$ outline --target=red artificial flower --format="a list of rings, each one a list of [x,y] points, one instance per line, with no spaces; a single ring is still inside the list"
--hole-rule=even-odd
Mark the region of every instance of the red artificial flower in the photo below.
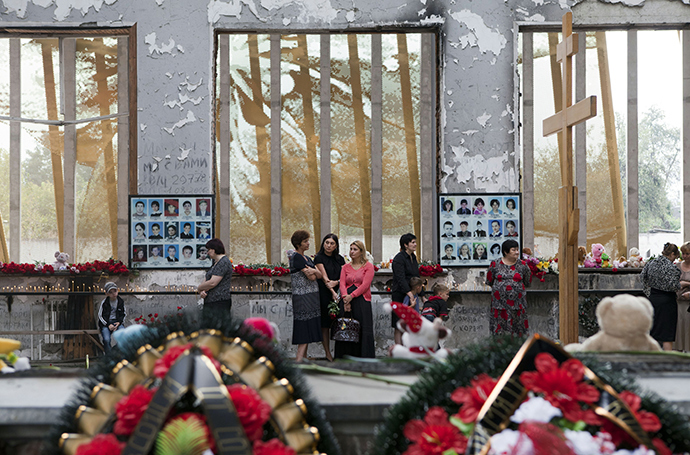
[[[527,421],[520,424],[519,431],[527,436],[531,440],[534,450],[534,455],[550,455],[554,454],[565,455],[575,455],[575,453],[567,443],[567,439],[561,429],[549,423]]]
[[[649,433],[653,433],[659,431],[662,425],[658,417],[653,413],[641,409],[641,398],[635,394],[629,391],[624,391],[619,394],[619,398],[627,404],[630,409],[643,430]],[[619,427],[606,419],[602,425],[602,429],[611,434],[613,443],[617,446],[624,442],[626,442],[635,446],[635,441],[624,431]]]
[[[598,418],[591,409],[583,410],[581,404],[592,404],[599,399],[599,392],[595,387],[584,382],[584,367],[578,359],[568,359],[560,365],[552,355],[547,353],[539,353],[535,359],[535,366],[537,371],[528,371],[521,373],[520,380],[527,389],[544,395],[545,399],[562,411],[565,418],[573,422],[583,420],[590,425],[600,423]],[[527,328],[527,320],[524,327]]]
[[[98,434],[88,443],[80,445],[77,449],[76,455],[120,455],[126,443],[118,441],[115,435],[111,433],[105,434]]]
[[[187,350],[192,348],[192,344],[190,343],[180,346],[175,346],[168,349],[163,357],[156,360],[154,367],[153,373],[156,377],[163,378],[181,354],[182,354]],[[220,363],[214,358],[211,350],[205,346],[199,346],[205,356],[207,356],[212,362],[220,374]]]
[[[454,450],[460,454],[465,452],[467,445],[467,438],[460,432],[458,428],[450,424],[447,413],[442,408],[437,406],[429,409],[423,420],[415,419],[406,423],[403,432],[406,438],[412,442],[412,443],[402,455],[440,455],[449,450]]]
[[[127,436],[131,435],[136,427],[147,408],[157,389],[148,389],[141,385],[136,385],[127,396],[123,397],[115,406],[115,411],[117,418],[114,427],[113,432],[118,435]]]
[[[288,446],[285,446],[278,438],[274,438],[270,440],[265,442],[259,440],[255,441],[253,445],[253,451],[254,455],[294,455],[296,454],[295,450]]]
[[[271,407],[261,399],[258,393],[251,388],[238,384],[234,384],[226,387],[236,410],[240,421],[244,428],[246,434],[250,441],[255,441],[262,437],[264,424],[269,420],[271,412]]]
[[[670,448],[668,448],[664,442],[664,441],[659,438],[653,438],[652,442],[656,451],[658,455],[673,455],[673,453]]]
[[[483,373],[471,380],[470,386],[457,388],[451,395],[451,400],[456,403],[461,405],[459,412],[454,416],[466,423],[474,422],[477,418],[479,412],[496,385],[498,381]]]

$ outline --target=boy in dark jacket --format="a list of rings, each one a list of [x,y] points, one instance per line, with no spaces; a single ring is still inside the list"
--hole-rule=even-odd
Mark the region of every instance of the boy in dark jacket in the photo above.
[[[444,321],[448,319],[447,300],[449,299],[450,289],[446,286],[437,282],[432,288],[433,295],[425,302],[422,312],[422,316],[433,322],[436,317],[443,319]]]
[[[123,299],[118,296],[118,288],[116,284],[112,282],[107,282],[104,287],[106,297],[102,302],[98,314],[98,325],[102,335],[105,352],[107,355],[111,350],[111,337],[112,333],[122,327],[126,315],[126,311]]]

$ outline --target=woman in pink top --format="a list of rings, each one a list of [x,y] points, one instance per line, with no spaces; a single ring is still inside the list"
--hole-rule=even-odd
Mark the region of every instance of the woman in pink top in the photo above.
[[[371,303],[371,292],[370,288],[374,275],[374,266],[366,258],[366,250],[363,242],[356,240],[350,246],[350,254],[351,262],[342,267],[340,279],[340,289],[342,297],[341,312],[351,312],[353,318],[359,321],[361,329],[359,343],[335,341],[335,358],[341,358],[346,355],[355,357],[374,358],[375,354],[373,326],[373,319]]]

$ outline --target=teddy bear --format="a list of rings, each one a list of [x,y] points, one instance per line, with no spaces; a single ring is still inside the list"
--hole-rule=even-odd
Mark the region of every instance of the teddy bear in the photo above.
[[[67,270],[69,267],[69,254],[67,253],[57,251],[54,256],[55,256],[56,260],[53,264],[54,270]]]
[[[595,310],[600,331],[587,339],[582,344],[575,343],[565,346],[566,351],[572,352],[579,351],[660,351],[659,343],[648,334],[652,326],[654,311],[652,306],[647,298],[634,296],[629,294],[620,294],[615,296],[602,299]]]
[[[635,267],[639,268],[644,266],[644,260],[638,248],[632,247],[629,252],[629,256],[627,262],[630,267]]]
[[[584,267],[584,262],[587,255],[587,251],[585,247],[583,246],[578,246],[578,267]]]
[[[384,304],[384,310],[388,313],[395,312],[399,317],[397,324],[399,330],[403,331],[402,340],[403,345],[394,345],[389,350],[389,356],[397,358],[415,359],[433,357],[439,359],[445,359],[450,352],[446,349],[437,349],[439,340],[451,335],[451,331],[444,326],[441,318],[436,318],[433,322],[423,317],[412,308],[395,301],[391,304]]]
[[[596,243],[592,245],[592,259],[595,263],[595,267],[600,268],[602,265],[602,256],[605,252],[605,249],[603,245],[598,243]]]

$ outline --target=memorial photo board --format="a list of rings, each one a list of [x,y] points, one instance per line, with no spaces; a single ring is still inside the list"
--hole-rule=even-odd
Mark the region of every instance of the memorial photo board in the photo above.
[[[438,226],[439,264],[444,267],[486,267],[493,261],[502,257],[501,247],[504,241],[510,239],[516,240],[522,249],[522,219],[521,214],[522,202],[520,193],[455,193],[451,194],[439,194],[438,199]]]
[[[207,268],[212,264],[205,247],[206,242],[214,237],[214,195],[148,195],[134,196],[130,195],[129,204],[129,255],[130,266],[142,269],[151,268]]]

